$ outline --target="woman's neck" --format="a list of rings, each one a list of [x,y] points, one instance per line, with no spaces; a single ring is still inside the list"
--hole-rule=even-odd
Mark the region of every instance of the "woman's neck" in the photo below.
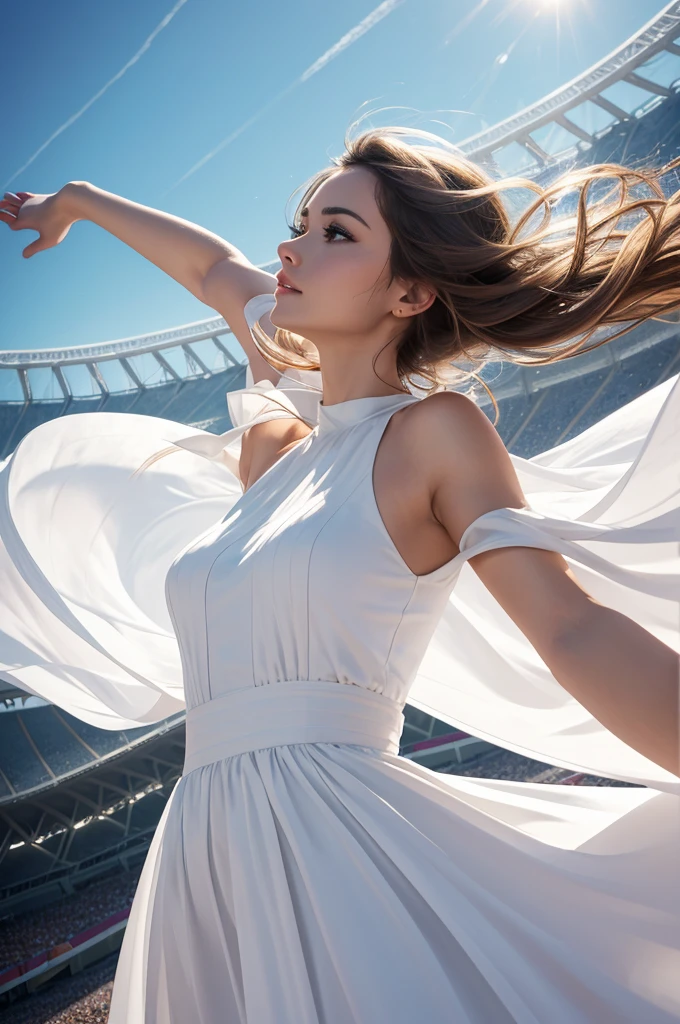
[[[355,399],[388,396],[410,393],[399,380],[394,359],[384,352],[378,355],[373,366],[374,355],[347,358],[346,353],[331,353],[320,355],[320,365],[322,380],[324,407]]]

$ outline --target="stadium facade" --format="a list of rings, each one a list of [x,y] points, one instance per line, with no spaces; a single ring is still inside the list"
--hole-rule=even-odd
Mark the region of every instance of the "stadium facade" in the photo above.
[[[182,772],[184,753],[184,713],[154,725],[118,732],[98,730],[0,680],[0,917],[59,898],[114,867],[130,869],[140,866],[168,796]],[[59,416],[104,410],[160,416],[219,433],[230,427],[224,393],[245,385],[243,354],[220,316],[158,333],[76,348],[0,352],[0,459],[6,458],[32,427]],[[680,62],[668,59],[680,57],[680,2],[671,3],[639,33],[584,74],[520,113],[460,143],[460,149],[498,177],[517,172],[545,186],[567,169],[608,161],[657,167],[680,155]],[[612,343],[552,365],[528,367],[496,363],[484,371],[500,407],[499,431],[509,451],[527,457],[569,439],[616,408],[680,371],[678,315],[642,324]],[[401,753],[445,770],[492,748],[407,705]],[[661,181],[667,195],[680,187],[675,171]],[[478,401],[490,416],[494,410],[482,391]],[[278,262],[265,266],[274,273]]]

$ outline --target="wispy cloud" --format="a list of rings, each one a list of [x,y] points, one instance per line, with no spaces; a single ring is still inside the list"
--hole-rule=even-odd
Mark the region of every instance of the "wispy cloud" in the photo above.
[[[300,84],[298,79],[284,90],[277,94],[254,114],[231,133],[214,148],[196,163],[179,179],[160,196],[161,200],[206,164],[218,153],[229,145],[262,117],[267,112],[282,99]]]
[[[364,19],[347,33],[310,66],[300,77],[299,82],[305,82],[324,67],[337,56],[360,38],[396,8],[404,0],[385,0]]]
[[[136,53],[86,104],[55,131],[36,151],[8,180],[2,187],[4,190],[35,161],[38,156],[61,134],[73,124],[98,100],[137,62],[150,47],[156,37],[169,23],[187,0],[179,0],[170,12],[165,16]]]
[[[301,75],[279,93],[272,97],[269,101],[196,163],[187,172],[165,191],[160,198],[164,197],[189,178],[221,151],[227,147],[285,97],[324,68],[329,63],[404,2],[404,0],[385,0],[366,17],[323,54]]]

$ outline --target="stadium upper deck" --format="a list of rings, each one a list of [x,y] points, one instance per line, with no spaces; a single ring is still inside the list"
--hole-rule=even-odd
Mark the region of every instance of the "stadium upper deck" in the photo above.
[[[183,715],[127,734],[92,730],[54,708],[24,708],[16,689],[0,682],[0,699],[21,709],[0,715],[0,871],[4,884],[0,900],[5,906],[24,890],[53,879],[60,884],[77,870],[89,872],[129,850],[145,849],[170,788],[181,771],[183,751]],[[221,433],[229,424],[224,393],[245,384],[243,355],[222,318],[215,317],[167,331],[78,348],[0,352],[0,459],[6,457],[32,427],[58,416],[103,409],[158,415]],[[680,154],[680,0],[676,0],[625,44],[586,73],[519,114],[459,144],[461,150],[499,176],[517,172],[545,184],[566,168],[611,160],[634,166],[644,162],[657,166]],[[640,393],[680,371],[677,315],[669,323],[650,321],[609,345],[550,366],[529,368],[493,363],[485,374],[500,404],[499,431],[509,449],[525,457],[564,441]],[[449,728],[408,707],[402,743],[412,744],[451,732]],[[662,182],[668,194],[680,186],[675,172]],[[479,403],[491,414],[490,405],[481,394]]]

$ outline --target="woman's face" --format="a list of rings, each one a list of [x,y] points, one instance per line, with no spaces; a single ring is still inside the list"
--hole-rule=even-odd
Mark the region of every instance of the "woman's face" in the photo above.
[[[348,342],[385,333],[383,327],[392,331],[402,325],[391,316],[405,292],[404,282],[395,281],[388,288],[391,235],[379,211],[375,197],[376,179],[370,170],[362,167],[339,169],[316,190],[302,216],[302,235],[279,244],[278,251],[284,277],[297,291],[277,288],[275,306],[269,315],[274,326],[296,333],[321,346],[338,338]]]

